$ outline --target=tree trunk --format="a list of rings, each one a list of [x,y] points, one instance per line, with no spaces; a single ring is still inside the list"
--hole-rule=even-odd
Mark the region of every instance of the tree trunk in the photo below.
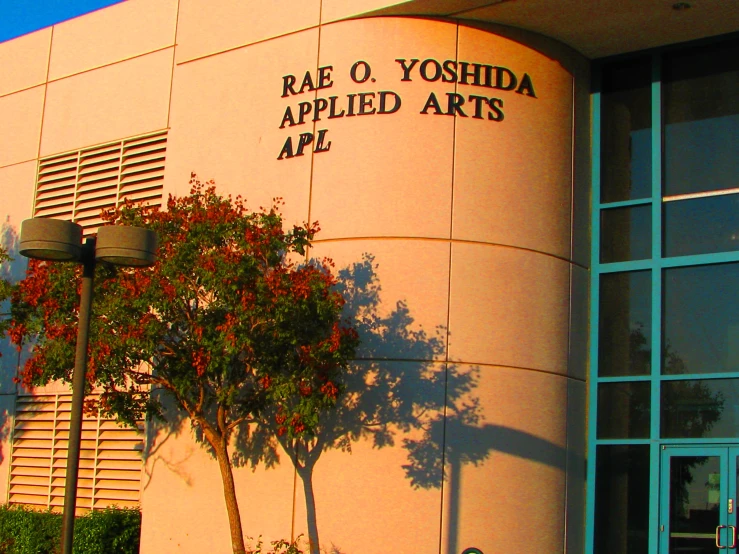
[[[234,554],[246,554],[239,509],[237,501],[231,463],[228,453],[228,448],[225,439],[216,435],[212,430],[209,433],[206,429],[206,437],[214,449],[219,466],[223,483],[224,495],[229,522],[233,550]]]
[[[303,483],[305,499],[310,550],[310,554],[320,554],[320,548],[316,514],[315,499],[312,482],[312,473],[313,467],[311,465],[297,469]]]

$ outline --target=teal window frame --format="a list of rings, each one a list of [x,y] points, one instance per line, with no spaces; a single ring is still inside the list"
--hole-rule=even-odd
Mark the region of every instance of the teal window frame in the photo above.
[[[739,37],[739,33],[600,60],[593,63],[593,91],[591,95],[592,122],[591,130],[592,166],[590,315],[589,354],[590,365],[588,389],[587,468],[585,552],[594,552],[595,527],[596,455],[598,445],[650,445],[650,472],[648,553],[659,552],[660,466],[662,445],[694,444],[739,445],[739,439],[660,439],[660,386],[663,381],[691,378],[710,379],[739,377],[739,372],[668,375],[661,375],[662,305],[662,279],[664,269],[734,262],[739,262],[739,251],[684,256],[665,258],[662,254],[663,202],[662,193],[663,165],[662,124],[662,57],[666,52],[687,49],[704,44],[721,42]],[[652,122],[651,133],[651,197],[607,203],[601,203],[601,93],[602,67],[608,63],[639,56],[651,56],[652,74],[650,97]],[[606,377],[598,377],[598,360],[600,281],[602,275],[617,272],[628,272],[649,269],[651,276],[651,366],[650,375]],[[651,401],[649,438],[629,439],[597,439],[598,384],[604,383],[645,381],[650,383],[650,397]],[[601,213],[603,209],[651,205],[652,227],[651,257],[647,259],[609,263],[600,263]]]

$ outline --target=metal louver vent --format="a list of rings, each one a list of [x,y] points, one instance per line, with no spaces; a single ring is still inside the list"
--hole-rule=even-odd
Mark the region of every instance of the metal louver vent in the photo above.
[[[18,396],[11,457],[11,466],[8,501],[12,504],[24,504],[60,511],[63,505],[71,399],[71,393]],[[136,507],[139,501],[142,466],[141,454],[143,422],[139,431],[118,426],[115,421],[86,416],[83,423],[77,502],[77,508],[80,513],[113,505],[121,507]]]
[[[100,216],[103,209],[117,206],[126,199],[151,205],[162,205],[164,167],[166,155],[167,131],[84,149],[80,151],[47,157],[39,161],[34,217],[51,217],[74,221],[82,226],[86,234],[94,233],[102,223]]]

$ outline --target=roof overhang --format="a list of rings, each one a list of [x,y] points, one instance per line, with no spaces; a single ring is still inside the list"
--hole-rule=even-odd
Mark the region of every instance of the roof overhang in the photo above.
[[[408,0],[384,6],[362,15],[422,15],[451,17],[512,26],[548,36],[568,45],[587,57],[593,59],[735,32],[739,30],[739,0],[454,0]]]

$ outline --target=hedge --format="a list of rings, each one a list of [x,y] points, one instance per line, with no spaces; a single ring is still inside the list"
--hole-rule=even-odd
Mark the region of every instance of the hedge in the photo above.
[[[74,554],[139,554],[141,515],[138,510],[109,508],[101,511],[94,511],[76,519],[74,533]],[[40,512],[17,506],[0,506],[0,554],[58,554],[61,550],[60,546],[62,521],[61,515],[48,512]]]

